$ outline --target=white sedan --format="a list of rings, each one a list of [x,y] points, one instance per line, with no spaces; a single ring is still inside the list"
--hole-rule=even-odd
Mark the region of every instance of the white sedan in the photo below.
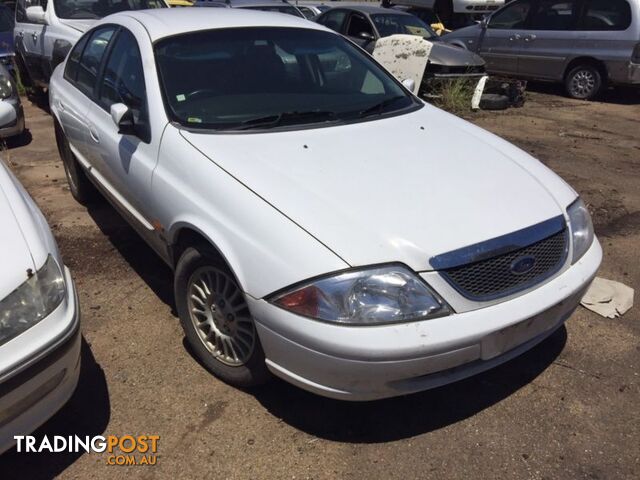
[[[34,202],[1,160],[0,163],[0,264],[2,268],[0,279],[0,454],[14,445],[14,435],[28,435],[46,421],[64,405],[73,393],[77,384],[80,368],[81,339],[79,325],[79,306],[73,282],[68,269],[63,264],[55,241],[43,216]]]
[[[218,377],[238,387],[265,382],[271,373],[317,394],[348,400],[377,399],[423,390],[480,372],[516,356],[546,338],[571,315],[601,262],[602,250],[594,235],[589,213],[573,189],[534,158],[501,139],[419,100],[357,46],[326,28],[292,16],[232,9],[186,9],[130,12],[110,16],[83,37],[53,74],[49,96],[58,142],[72,194],[82,203],[93,199],[96,186],[175,271],[175,302],[187,339],[204,364]]]

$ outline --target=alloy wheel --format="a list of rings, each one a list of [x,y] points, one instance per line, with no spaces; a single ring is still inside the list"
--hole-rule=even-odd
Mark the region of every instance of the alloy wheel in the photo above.
[[[189,314],[195,330],[203,344],[215,359],[228,366],[242,366],[248,361],[254,350],[256,339],[256,331],[244,295],[233,279],[225,272],[213,266],[205,266],[194,271],[188,282],[187,289]]]
[[[596,87],[597,80],[593,72],[590,70],[584,69],[586,70],[580,70],[576,72],[571,80],[570,86],[572,95],[579,98],[586,98],[591,95]]]

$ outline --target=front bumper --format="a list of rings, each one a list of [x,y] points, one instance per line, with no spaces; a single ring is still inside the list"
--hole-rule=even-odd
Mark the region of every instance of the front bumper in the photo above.
[[[373,400],[421,391],[456,381],[489,369],[522,353],[551,335],[574,311],[601,263],[602,250],[596,239],[583,258],[559,276],[522,296],[488,307],[442,318],[403,324],[367,327],[347,327],[312,320],[289,313],[263,300],[249,299],[249,304],[264,351],[268,368],[276,375],[302,388],[327,397],[356,401]]]
[[[53,338],[49,335],[48,340],[43,347],[36,350],[31,349],[9,370],[0,371],[0,454],[13,446],[15,442],[14,436],[30,434],[51,417],[67,402],[75,390],[78,381],[80,370],[81,337],[80,328],[80,313],[77,295],[69,271],[65,267],[65,280],[67,287],[67,300],[50,315],[56,322],[49,322],[47,318],[0,348],[0,355],[14,356],[15,347],[14,341],[33,335],[32,331],[44,323],[46,328],[37,330],[47,331],[47,322],[50,328],[59,323],[64,324],[64,328],[60,334]]]

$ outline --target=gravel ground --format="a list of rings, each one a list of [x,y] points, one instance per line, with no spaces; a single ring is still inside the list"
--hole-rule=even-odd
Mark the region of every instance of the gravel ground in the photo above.
[[[587,478],[591,479],[640,478],[640,332],[638,306],[618,320],[605,319],[580,308],[563,328],[538,347],[509,363],[468,380],[420,394],[365,404],[344,403],[314,396],[279,381],[254,391],[241,391],[217,381],[192,356],[183,339],[171,294],[171,272],[110,207],[104,204],[85,209],[70,197],[55,145],[51,118],[44,107],[25,102],[29,135],[10,143],[3,156],[45,213],[78,285],[83,313],[83,365],[79,386],[71,401],[38,431],[37,435],[85,435],[160,434],[158,463],[154,466],[121,467],[106,465],[106,454],[19,454],[12,450],[0,458],[0,478],[124,478],[328,478]],[[573,185],[589,203],[606,256],[599,275],[640,287],[640,91],[611,94],[601,102],[588,103],[564,99],[554,89],[537,87],[523,109],[472,115],[470,120],[533,153]]]

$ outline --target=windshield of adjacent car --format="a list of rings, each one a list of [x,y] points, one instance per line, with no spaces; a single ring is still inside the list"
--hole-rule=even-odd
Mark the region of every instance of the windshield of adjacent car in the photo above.
[[[5,32],[10,31],[12,32],[14,28],[14,22],[13,13],[8,7],[4,6],[0,6],[0,32]]]
[[[283,4],[281,5],[269,5],[259,6],[239,7],[244,9],[257,10],[263,11],[284,13],[303,18],[305,18],[303,14],[296,8],[291,5]]]
[[[334,124],[412,110],[421,105],[365,53],[339,35],[322,31],[294,28],[257,27],[222,29],[188,33],[161,40],[154,46],[166,108],[172,120],[190,128],[232,130],[271,129],[303,125]]]
[[[382,14],[372,14],[371,18],[382,38],[396,34],[406,34],[420,36],[426,39],[438,38],[432,28],[418,18],[412,15],[395,14],[389,13]]]
[[[54,0],[55,12],[59,18],[68,19],[99,19],[111,14],[124,11],[158,8],[163,8],[167,6],[161,0]]]

